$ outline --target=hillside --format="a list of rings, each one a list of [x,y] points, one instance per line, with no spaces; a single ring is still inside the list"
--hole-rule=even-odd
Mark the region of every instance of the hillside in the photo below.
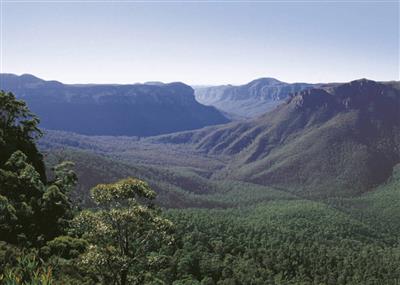
[[[192,167],[164,167],[160,165],[152,165],[140,163],[124,162],[104,153],[100,154],[88,150],[84,151],[71,148],[50,148],[45,151],[45,159],[49,175],[51,167],[63,160],[74,161],[74,169],[78,176],[79,185],[71,194],[71,198],[78,204],[84,207],[93,206],[93,202],[90,197],[90,189],[100,183],[112,183],[125,177],[135,177],[147,181],[158,194],[157,203],[162,206],[170,208],[185,208],[189,207],[212,208],[223,208],[250,205],[261,202],[276,200],[291,200],[296,198],[295,196],[280,190],[249,183],[234,181],[213,181],[208,179],[209,173],[204,169]]]
[[[214,178],[223,179],[232,178],[264,185],[273,185],[305,196],[320,197],[340,195],[345,196],[365,192],[386,180],[392,172],[392,168],[400,159],[400,91],[386,84],[363,79],[340,85],[302,91],[291,97],[276,109],[256,119],[243,122],[233,123],[219,127],[213,127],[193,132],[186,132],[158,137],[151,140],[156,142],[193,145],[199,152],[215,155],[231,156],[232,160],[224,169],[214,174]]]
[[[201,105],[194,99],[194,92],[192,88],[182,83],[156,84],[152,83],[128,85],[96,85],[92,84],[82,85],[69,85],[54,81],[46,81],[27,74],[19,76],[11,74],[0,74],[0,89],[13,92],[17,97],[26,101],[30,109],[41,118],[41,127],[51,129],[69,131],[92,135],[114,135],[147,136],[201,128],[205,126],[225,123],[229,121],[225,116],[213,107]]]
[[[235,284],[231,280],[239,280],[239,284],[396,284],[400,276],[399,268],[400,254],[398,227],[399,187],[391,181],[385,186],[376,190],[378,194],[350,200],[341,207],[333,207],[328,204],[309,200],[274,201],[237,209],[212,210],[206,209],[170,210],[166,213],[178,224],[180,250],[175,253],[175,266],[178,277],[187,278],[184,274],[190,273],[194,275],[193,279],[200,280],[211,271],[213,279],[222,280],[229,284]],[[351,202],[351,212],[347,208]],[[379,194],[382,198],[376,199]],[[373,206],[375,200],[378,204]]]
[[[335,206],[335,207],[365,223],[368,223],[382,233],[389,235],[391,234],[398,239],[400,232],[400,226],[398,222],[400,218],[400,163],[393,168],[393,172],[390,178],[384,183],[380,185],[374,190],[359,197],[355,197],[346,199],[334,199],[328,202]]]
[[[200,103],[213,106],[235,117],[250,118],[258,116],[268,111],[272,110],[291,94],[314,86],[313,84],[303,83],[285,83],[273,78],[261,78],[252,81],[244,85],[235,86],[231,85],[226,85],[206,87],[201,87],[195,88],[195,94],[196,98]]]
[[[392,177],[373,192],[358,197],[347,199],[340,198],[323,201],[306,200],[272,188],[234,181],[206,181],[197,177],[192,170],[190,181],[202,181],[181,187],[174,186],[186,175],[182,172],[178,175],[174,170],[162,170],[144,166],[133,166],[86,152],[66,151],[59,153],[53,149],[46,158],[48,162],[55,158],[70,159],[76,162],[76,170],[82,183],[108,182],[117,180],[119,176],[132,175],[148,179],[150,184],[158,193],[158,202],[164,206],[181,208],[164,210],[164,215],[175,224],[176,240],[169,250],[168,269],[157,271],[157,277],[169,284],[178,281],[184,284],[199,284],[215,280],[220,283],[265,284],[266,280],[272,284],[367,284],[372,280],[372,284],[395,284],[399,277],[400,250],[398,241],[399,167],[395,167]],[[196,189],[201,191],[194,193],[185,192]],[[75,273],[74,278],[80,278]],[[203,189],[197,187],[202,184]]]

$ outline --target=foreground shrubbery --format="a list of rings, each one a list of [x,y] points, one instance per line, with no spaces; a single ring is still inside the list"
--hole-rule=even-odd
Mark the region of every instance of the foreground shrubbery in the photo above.
[[[1,284],[12,285],[16,284],[49,285],[54,284],[54,280],[52,274],[52,270],[50,266],[44,266],[41,261],[38,260],[35,254],[29,255],[22,255],[16,258],[16,263],[11,266],[9,264],[3,271],[3,273],[0,277]]]

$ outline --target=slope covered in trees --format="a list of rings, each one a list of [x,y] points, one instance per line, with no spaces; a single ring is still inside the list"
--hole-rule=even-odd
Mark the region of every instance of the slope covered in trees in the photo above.
[[[232,178],[260,184],[281,187],[304,196],[322,197],[340,195],[351,195],[364,192],[385,181],[390,175],[393,166],[400,161],[400,91],[388,85],[364,79],[322,89],[311,89],[297,93],[273,111],[253,120],[228,124],[223,126],[207,128],[202,130],[162,136],[152,139],[156,142],[185,145],[189,144],[200,152],[210,155],[229,156],[231,160],[224,169],[214,174],[215,178],[221,179]]]
[[[263,204],[251,209],[210,211],[190,210],[170,213],[172,221],[177,221],[178,227],[180,249],[175,252],[173,259],[173,279],[181,280],[177,284],[333,284],[396,284],[400,276],[398,265],[400,261],[400,253],[398,243],[389,243],[377,230],[323,204],[304,201],[290,202]]]
[[[187,167],[165,167],[135,163],[121,162],[115,158],[93,153],[68,149],[69,150],[51,150],[46,153],[46,164],[50,172],[52,165],[56,165],[59,161],[66,160],[74,161],[75,167],[79,183],[71,193],[72,200],[83,207],[93,206],[93,202],[90,196],[90,189],[99,183],[111,183],[125,177],[136,177],[146,181],[158,193],[156,201],[159,205],[170,208],[224,208],[242,205],[250,205],[258,202],[282,199],[287,201],[296,197],[281,190],[254,184],[236,181],[212,181],[207,178],[209,173],[199,168]]]

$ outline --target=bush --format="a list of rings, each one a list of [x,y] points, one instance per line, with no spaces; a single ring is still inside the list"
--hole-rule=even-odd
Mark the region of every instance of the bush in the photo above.
[[[88,244],[86,240],[80,238],[76,238],[68,236],[60,236],[48,242],[46,246],[42,248],[42,254],[56,255],[63,258],[68,259],[76,258],[80,254],[84,252]]]

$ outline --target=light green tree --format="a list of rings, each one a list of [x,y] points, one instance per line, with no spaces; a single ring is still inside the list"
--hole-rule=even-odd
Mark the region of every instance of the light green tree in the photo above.
[[[74,227],[89,243],[88,250],[81,256],[81,264],[95,275],[100,283],[121,285],[130,284],[142,284],[149,275],[150,270],[158,267],[163,259],[160,249],[164,246],[172,243],[173,239],[172,235],[173,225],[170,221],[160,216],[160,211],[154,207],[151,201],[155,198],[156,194],[146,183],[138,179],[128,178],[113,184],[100,184],[91,190],[92,197],[98,206],[97,210],[87,210],[80,213],[74,220]]]

